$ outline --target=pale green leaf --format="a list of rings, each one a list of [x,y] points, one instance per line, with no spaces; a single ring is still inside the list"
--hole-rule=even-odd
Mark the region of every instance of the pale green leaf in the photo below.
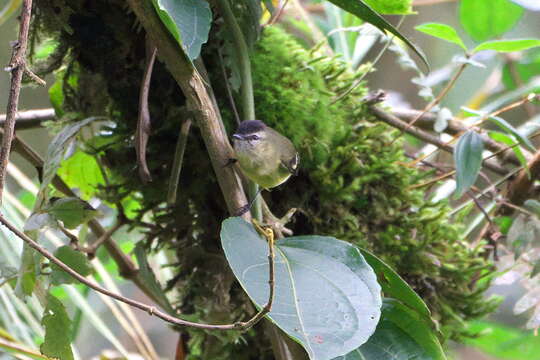
[[[462,135],[459,139],[455,149],[454,156],[456,171],[456,184],[455,196],[459,197],[469,189],[475,182],[481,168],[482,162],[482,154],[484,147],[483,141],[480,135],[473,131],[469,131]]]
[[[454,28],[448,25],[439,23],[425,23],[415,27],[416,30],[438,38],[455,44],[459,46],[464,50],[467,51],[467,49],[461,38],[459,36]]]
[[[43,343],[40,347],[41,353],[50,357],[62,360],[72,360],[74,359],[70,344],[71,340],[71,331],[72,323],[63,304],[57,298],[50,294],[47,294],[47,305],[43,313],[42,323],[45,329],[45,338]]]
[[[80,150],[79,150],[63,162],[58,170],[58,175],[72,188],[79,188],[82,199],[88,199],[94,195],[100,185],[105,185],[103,176],[95,157],[88,154]]]
[[[459,14],[461,23],[466,31],[475,41],[480,42],[502,35],[513,27],[521,17],[523,13],[523,9],[519,6],[507,0],[462,0],[460,3]]]
[[[359,347],[371,336],[379,319],[381,303],[380,289],[373,271],[365,261],[358,249],[350,244],[330,237],[312,236],[302,236],[282,239],[276,243],[275,272],[275,297],[272,309],[268,316],[275,324],[304,347],[312,360],[329,360],[347,353]],[[229,218],[223,222],[221,234],[222,245],[229,264],[238,280],[259,309],[267,303],[269,291],[268,280],[268,245],[255,230],[252,225],[239,218]]]
[[[521,51],[540,46],[540,39],[515,39],[513,40],[497,40],[485,42],[477,46],[473,51],[475,53],[480,51],[489,50],[493,50],[499,52],[512,52]]]
[[[522,166],[528,169],[527,166],[527,161],[520,147],[518,146],[513,146],[518,144],[519,143],[509,136],[500,132],[490,131],[488,134],[493,140],[504,143],[505,145],[512,146],[512,149],[519,161]]]
[[[383,0],[385,1],[377,0],[365,0],[366,4],[372,7],[376,11],[382,14],[390,14],[394,15],[398,14],[402,14],[404,15],[413,13],[412,8],[412,0]]]

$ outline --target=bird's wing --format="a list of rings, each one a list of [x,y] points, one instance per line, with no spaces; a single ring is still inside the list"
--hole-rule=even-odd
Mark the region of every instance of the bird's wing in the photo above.
[[[296,176],[298,172],[299,167],[300,157],[298,152],[295,152],[295,155],[291,158],[282,158],[281,161],[281,165],[285,167],[291,174]]]

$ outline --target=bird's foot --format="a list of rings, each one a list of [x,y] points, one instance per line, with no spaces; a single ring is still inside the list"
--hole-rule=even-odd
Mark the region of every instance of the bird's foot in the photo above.
[[[286,226],[291,220],[298,208],[290,208],[287,212],[283,217],[279,218],[275,216],[267,209],[263,210],[265,221],[265,225],[270,226],[279,237],[283,237],[283,235],[291,236],[294,233],[288,228]]]

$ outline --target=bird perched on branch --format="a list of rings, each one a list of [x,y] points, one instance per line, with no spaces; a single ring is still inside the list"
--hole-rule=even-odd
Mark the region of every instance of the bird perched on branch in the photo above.
[[[234,146],[238,163],[245,176],[260,186],[259,191],[245,211],[249,210],[254,200],[262,189],[271,189],[287,181],[291,175],[297,174],[300,158],[293,144],[289,139],[259,120],[248,120],[240,123],[236,133],[233,134]]]

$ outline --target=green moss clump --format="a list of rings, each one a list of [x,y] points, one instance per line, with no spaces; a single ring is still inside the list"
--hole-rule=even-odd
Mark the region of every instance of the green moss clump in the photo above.
[[[412,186],[427,175],[401,164],[406,162],[400,141],[392,142],[398,133],[386,125],[375,121],[361,104],[361,99],[366,93],[366,86],[360,86],[347,98],[334,103],[336,96],[353,83],[358,74],[351,74],[339,59],[332,59],[304,50],[287,34],[276,28],[268,28],[257,45],[252,60],[257,116],[291,138],[301,153],[301,175],[270,194],[271,208],[283,212],[292,207],[299,207],[304,212],[292,227],[296,234],[310,234],[332,235],[370,249],[396,269],[419,293],[429,305],[435,317],[440,323],[445,337],[458,338],[464,331],[463,324],[464,320],[484,315],[494,310],[497,300],[486,300],[483,294],[490,282],[477,283],[478,276],[493,271],[492,263],[483,259],[483,246],[473,247],[460,237],[462,226],[449,220],[450,208],[443,202],[433,203],[425,199],[423,190],[410,190]]]

